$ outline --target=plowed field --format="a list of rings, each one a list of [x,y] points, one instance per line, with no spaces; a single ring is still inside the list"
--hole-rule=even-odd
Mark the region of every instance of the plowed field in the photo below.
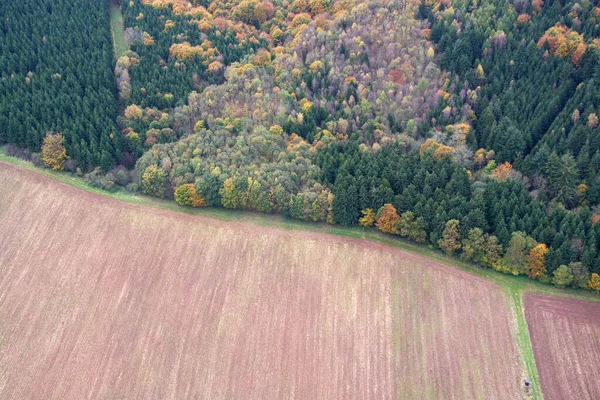
[[[545,400],[580,399],[600,399],[600,380],[597,375],[600,370],[600,303],[538,294],[525,294],[524,305],[542,390]]]
[[[193,216],[126,203],[84,192],[25,170],[0,162],[0,399],[104,399],[146,398],[163,399],[202,398],[243,399],[380,398],[513,399],[521,398],[522,365],[516,346],[513,316],[500,286],[421,256],[377,244],[316,233],[289,231]]]

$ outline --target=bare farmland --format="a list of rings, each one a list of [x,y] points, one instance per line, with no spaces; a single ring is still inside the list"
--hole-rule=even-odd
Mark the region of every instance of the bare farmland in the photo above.
[[[455,398],[515,399],[520,397],[521,363],[516,349],[511,315],[501,289],[487,281],[420,256],[368,242],[313,233],[289,231],[214,220],[129,204],[87,193],[0,162],[0,399],[169,398]]]
[[[600,303],[538,294],[525,294],[524,305],[535,358],[540,377],[540,382],[545,399],[600,399],[600,382],[596,373],[600,370]]]

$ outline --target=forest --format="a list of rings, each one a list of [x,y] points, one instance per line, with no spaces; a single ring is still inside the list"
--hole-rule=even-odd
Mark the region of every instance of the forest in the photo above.
[[[600,8],[588,0],[348,0],[240,1],[126,0],[121,2],[128,51],[114,56],[109,19],[109,1],[61,0],[43,3],[27,0],[20,5],[0,3],[0,79],[0,139],[8,153],[29,158],[48,167],[79,174],[91,185],[114,191],[121,187],[195,207],[209,206],[274,213],[307,221],[361,226],[422,243],[477,265],[563,287],[600,290]],[[24,32],[36,32],[31,41]]]
[[[122,146],[116,123],[118,108],[113,70],[113,52],[109,22],[108,2],[88,0],[56,0],[50,1],[25,0],[17,2],[5,1],[0,3],[0,98],[0,143],[9,143],[38,153],[47,132],[60,132],[64,137],[64,142],[71,161],[67,166],[75,170],[75,165],[84,170],[99,166],[108,171],[120,161]]]

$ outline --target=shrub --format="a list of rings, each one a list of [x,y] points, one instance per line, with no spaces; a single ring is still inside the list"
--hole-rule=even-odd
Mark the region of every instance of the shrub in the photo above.
[[[17,146],[10,144],[6,144],[4,148],[5,153],[9,156],[20,158],[26,160],[31,160],[32,154],[30,150],[17,147]]]
[[[86,174],[84,178],[85,182],[94,187],[111,192],[116,190],[115,182],[107,175],[102,172],[100,168],[95,168],[92,172]]]

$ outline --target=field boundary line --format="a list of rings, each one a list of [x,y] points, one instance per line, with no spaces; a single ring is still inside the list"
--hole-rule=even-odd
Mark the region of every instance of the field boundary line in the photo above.
[[[91,186],[80,177],[61,171],[57,171],[35,166],[30,162],[14,157],[6,155],[2,146],[0,146],[0,162],[4,162],[33,172],[87,192],[121,201],[175,212],[183,214],[194,215],[225,221],[231,221],[260,226],[268,226],[290,231],[298,230],[364,240],[385,245],[413,253],[425,256],[435,261],[446,264],[476,276],[481,277],[511,291],[520,292],[533,292],[600,302],[600,297],[594,293],[573,289],[561,289],[532,280],[525,276],[515,276],[500,273],[491,269],[486,269],[465,263],[457,258],[448,256],[423,245],[410,242],[402,238],[355,226],[343,226],[312,223],[284,217],[276,214],[263,214],[249,211],[207,207],[195,208],[181,206],[172,200],[160,199],[144,195],[131,193],[121,188],[114,192],[110,192]]]
[[[506,293],[515,322],[516,336],[516,342],[521,359],[521,363],[527,374],[526,378],[530,380],[532,388],[528,398],[539,400],[543,400],[543,395],[532,346],[531,339],[524,311],[522,291],[514,290],[507,288]],[[524,385],[523,381],[520,385]]]

